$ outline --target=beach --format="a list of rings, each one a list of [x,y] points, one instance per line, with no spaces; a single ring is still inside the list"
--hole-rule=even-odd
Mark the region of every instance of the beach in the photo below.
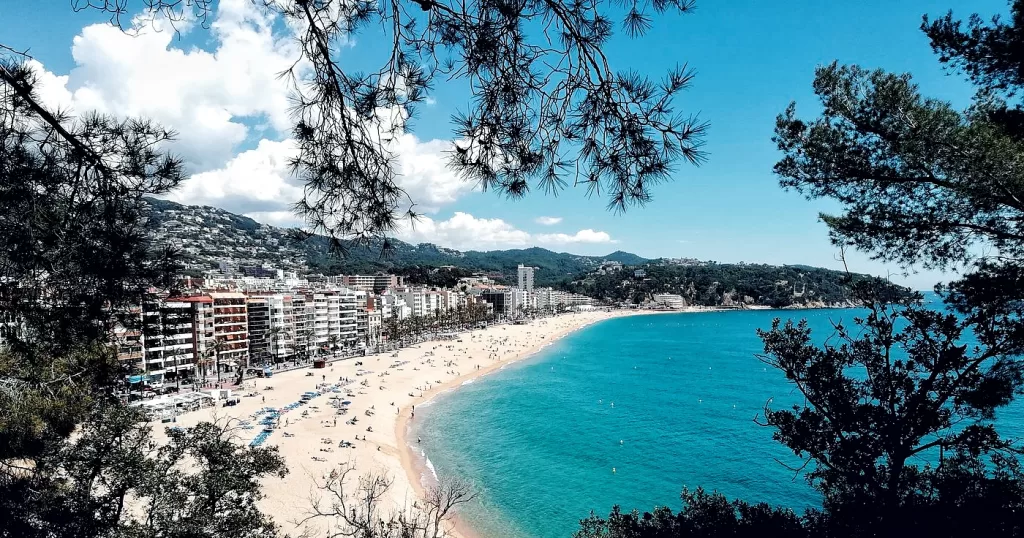
[[[271,477],[264,479],[261,506],[291,536],[320,535],[336,522],[320,519],[302,521],[309,515],[320,484],[333,472],[347,466],[352,468],[345,493],[354,493],[358,477],[368,475],[385,476],[393,482],[382,500],[381,513],[408,512],[422,496],[431,478],[412,449],[417,440],[405,438],[411,421],[415,421],[414,407],[462,384],[531,355],[549,343],[587,325],[613,317],[641,313],[636,311],[595,311],[568,314],[528,321],[522,324],[502,324],[460,333],[450,339],[425,342],[396,351],[334,362],[321,369],[308,368],[276,374],[270,378],[246,380],[245,387],[233,392],[241,398],[238,405],[203,409],[178,416],[174,426],[187,427],[206,420],[235,425],[238,442],[248,444],[265,429],[259,422],[268,419],[267,407],[281,411],[275,428],[264,439],[262,446],[277,446],[290,472],[285,478]],[[450,527],[448,536],[464,536],[472,533]],[[306,393],[320,393],[302,405],[296,405]],[[168,424],[156,424],[154,429],[161,433]],[[328,508],[326,499],[320,506]]]

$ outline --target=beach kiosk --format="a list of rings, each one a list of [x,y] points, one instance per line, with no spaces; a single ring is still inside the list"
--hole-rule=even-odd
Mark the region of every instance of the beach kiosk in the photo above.
[[[323,359],[315,359],[313,363],[313,368],[320,369],[325,368],[326,366],[326,361]]]

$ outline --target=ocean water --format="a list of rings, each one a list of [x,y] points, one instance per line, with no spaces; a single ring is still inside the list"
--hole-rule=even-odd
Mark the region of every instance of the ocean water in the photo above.
[[[748,311],[632,316],[605,321],[568,335],[533,356],[418,407],[411,439],[421,438],[420,446],[429,460],[429,472],[471,481],[479,497],[461,510],[460,517],[484,538],[569,538],[590,511],[606,516],[613,505],[650,511],[655,505],[679,509],[682,486],[720,491],[728,497],[786,505],[799,511],[818,502],[818,496],[802,478],[786,467],[800,463],[793,454],[771,439],[772,431],[753,422],[769,400],[778,409],[801,400],[779,372],[761,363],[755,356],[762,348],[754,330],[769,328],[774,317],[807,318],[818,342],[833,333],[831,322],[852,322],[857,310],[817,310],[809,311]],[[998,420],[1024,424],[1020,405]]]

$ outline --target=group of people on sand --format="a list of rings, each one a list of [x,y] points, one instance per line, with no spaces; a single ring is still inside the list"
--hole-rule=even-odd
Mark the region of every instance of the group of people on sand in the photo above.
[[[472,349],[483,350],[491,361],[502,361],[522,353],[524,349],[533,347],[540,336],[526,330],[524,341],[517,341],[510,333],[500,337],[493,334],[468,334],[469,344],[451,342],[439,343],[427,351],[420,351],[419,365],[411,368],[416,371],[427,370],[443,367],[447,376],[458,377],[462,375],[459,363],[463,357],[480,357],[482,353],[476,354]],[[436,386],[443,384],[448,377],[422,383],[408,393],[411,398],[421,397]],[[386,390],[383,380],[392,375],[402,375],[398,372],[391,372],[386,369],[376,377],[381,381],[378,385],[379,390]],[[322,427],[337,427],[337,416],[319,421]],[[319,390],[327,386],[326,374],[321,374],[321,382],[315,386]],[[366,434],[355,435],[355,441],[370,442]],[[368,379],[364,377],[360,382],[361,388],[372,388]],[[343,375],[338,378],[339,383],[348,383],[356,381]],[[473,361],[472,368],[477,372],[486,365]],[[444,350],[445,359],[438,362],[437,350]],[[320,455],[313,455],[312,459],[319,461],[328,461]],[[410,418],[415,418],[415,405],[410,407]],[[330,447],[321,447],[320,452],[334,452]],[[400,414],[401,408],[391,401],[396,413]],[[366,426],[366,433],[373,433],[373,426]],[[383,448],[378,443],[377,452]],[[417,443],[423,441],[417,437]],[[359,394],[366,394],[361,389]],[[368,416],[373,411],[367,410]],[[285,425],[290,424],[285,418]]]

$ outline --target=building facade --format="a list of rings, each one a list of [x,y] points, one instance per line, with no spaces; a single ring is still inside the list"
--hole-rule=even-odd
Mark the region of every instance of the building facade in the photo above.
[[[213,335],[214,341],[207,346],[213,346],[215,359],[219,364],[219,368],[224,371],[247,367],[249,363],[249,347],[246,297],[243,293],[231,292],[219,292],[209,294],[212,300],[213,318]]]
[[[144,303],[142,311],[142,349],[145,365],[145,371],[150,381],[179,383],[184,379],[192,379],[196,366],[192,305],[188,301],[165,300],[156,300]]]
[[[686,304],[682,296],[674,294],[657,294],[653,296],[653,300],[657,303],[667,308],[678,309],[682,309]]]
[[[535,268],[520,264],[517,269],[518,281],[518,288],[527,292],[528,293],[533,293],[534,287],[534,276]]]
[[[268,297],[250,297],[246,298],[248,338],[250,365],[262,365],[272,362],[271,343],[271,303]]]

